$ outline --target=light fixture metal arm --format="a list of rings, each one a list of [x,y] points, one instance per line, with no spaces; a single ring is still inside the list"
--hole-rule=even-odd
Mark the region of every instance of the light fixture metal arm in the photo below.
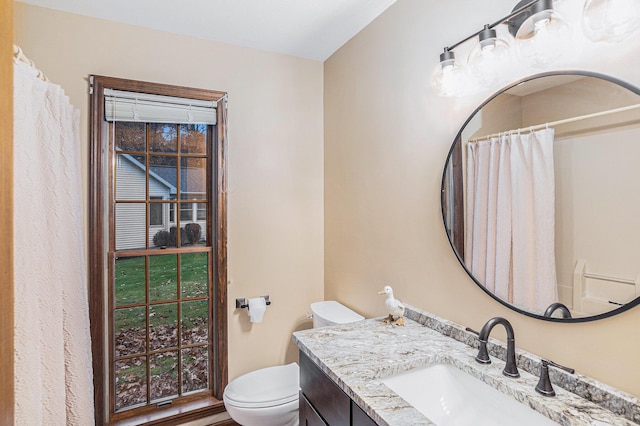
[[[491,24],[485,25],[483,29],[476,32],[463,39],[452,45],[445,47],[445,51],[450,51],[454,49],[469,40],[473,38],[478,36],[481,32],[487,29],[491,29],[502,23],[503,23],[525,11],[536,3],[537,3],[541,0],[533,0],[514,10],[508,15],[498,20]]]

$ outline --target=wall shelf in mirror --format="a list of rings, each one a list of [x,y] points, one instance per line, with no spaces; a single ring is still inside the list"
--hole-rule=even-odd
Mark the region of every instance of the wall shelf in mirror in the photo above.
[[[640,263],[640,197],[640,169],[636,164],[640,154],[640,89],[610,76],[584,71],[563,71],[538,74],[519,81],[494,94],[475,110],[460,129],[446,159],[442,182],[442,213],[446,232],[456,257],[474,282],[497,301],[522,314],[550,321],[581,322],[613,316],[640,303]],[[571,318],[565,318],[560,311],[549,317],[543,314],[549,306],[558,302],[569,308]],[[602,276],[616,278],[602,281]]]

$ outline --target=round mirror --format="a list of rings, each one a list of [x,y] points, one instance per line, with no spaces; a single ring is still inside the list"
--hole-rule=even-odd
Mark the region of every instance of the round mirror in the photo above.
[[[572,71],[536,75],[505,88],[484,102],[466,121],[453,143],[446,162],[442,183],[442,210],[444,223],[452,248],[465,270],[484,291],[503,304],[523,314],[551,321],[580,322],[611,316],[640,303],[640,134],[640,89],[608,76],[586,72]]]

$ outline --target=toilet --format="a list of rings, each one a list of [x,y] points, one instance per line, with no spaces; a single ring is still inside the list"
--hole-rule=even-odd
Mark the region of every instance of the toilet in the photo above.
[[[253,371],[236,378],[227,385],[223,394],[223,400],[228,413],[235,422],[245,426],[297,426],[299,422],[298,410],[299,384],[299,367],[295,362],[287,365],[269,367]],[[336,301],[322,301],[311,304],[314,328],[360,321],[365,318]]]

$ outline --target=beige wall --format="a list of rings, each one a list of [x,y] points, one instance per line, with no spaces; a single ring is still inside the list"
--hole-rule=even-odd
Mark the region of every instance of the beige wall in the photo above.
[[[638,307],[612,318],[589,323],[570,324],[548,323],[518,314],[504,307],[483,293],[463,271],[452,252],[444,232],[440,210],[440,182],[446,154],[460,126],[487,93],[456,100],[438,98],[429,91],[429,77],[443,47],[454,42],[510,11],[513,1],[484,2],[481,9],[474,0],[431,2],[422,0],[401,0],[325,62],[325,297],[334,298],[354,307],[367,316],[385,315],[382,298],[376,294],[386,284],[392,285],[399,299],[464,325],[478,329],[492,316],[504,316],[514,324],[517,347],[575,368],[579,372],[640,396],[640,335],[637,331],[640,315]],[[640,86],[640,45],[635,45],[606,50],[606,46],[590,50],[593,55],[577,58],[572,67],[607,73]],[[522,75],[539,71],[525,69]]]
[[[229,379],[252,369],[291,361],[297,354],[291,343],[291,333],[295,328],[308,323],[305,316],[310,303],[323,298],[323,123],[322,119],[323,71],[321,62],[306,60],[99,20],[15,3],[15,39],[25,52],[52,80],[63,87],[73,103],[82,113],[82,156],[87,159],[88,97],[87,75],[94,74],[226,91],[229,95],[229,179],[228,233],[229,289]],[[268,293],[273,303],[267,310],[263,323],[250,325],[246,312],[233,311],[235,297],[256,297]],[[83,172],[86,187],[88,177],[86,163]]]

